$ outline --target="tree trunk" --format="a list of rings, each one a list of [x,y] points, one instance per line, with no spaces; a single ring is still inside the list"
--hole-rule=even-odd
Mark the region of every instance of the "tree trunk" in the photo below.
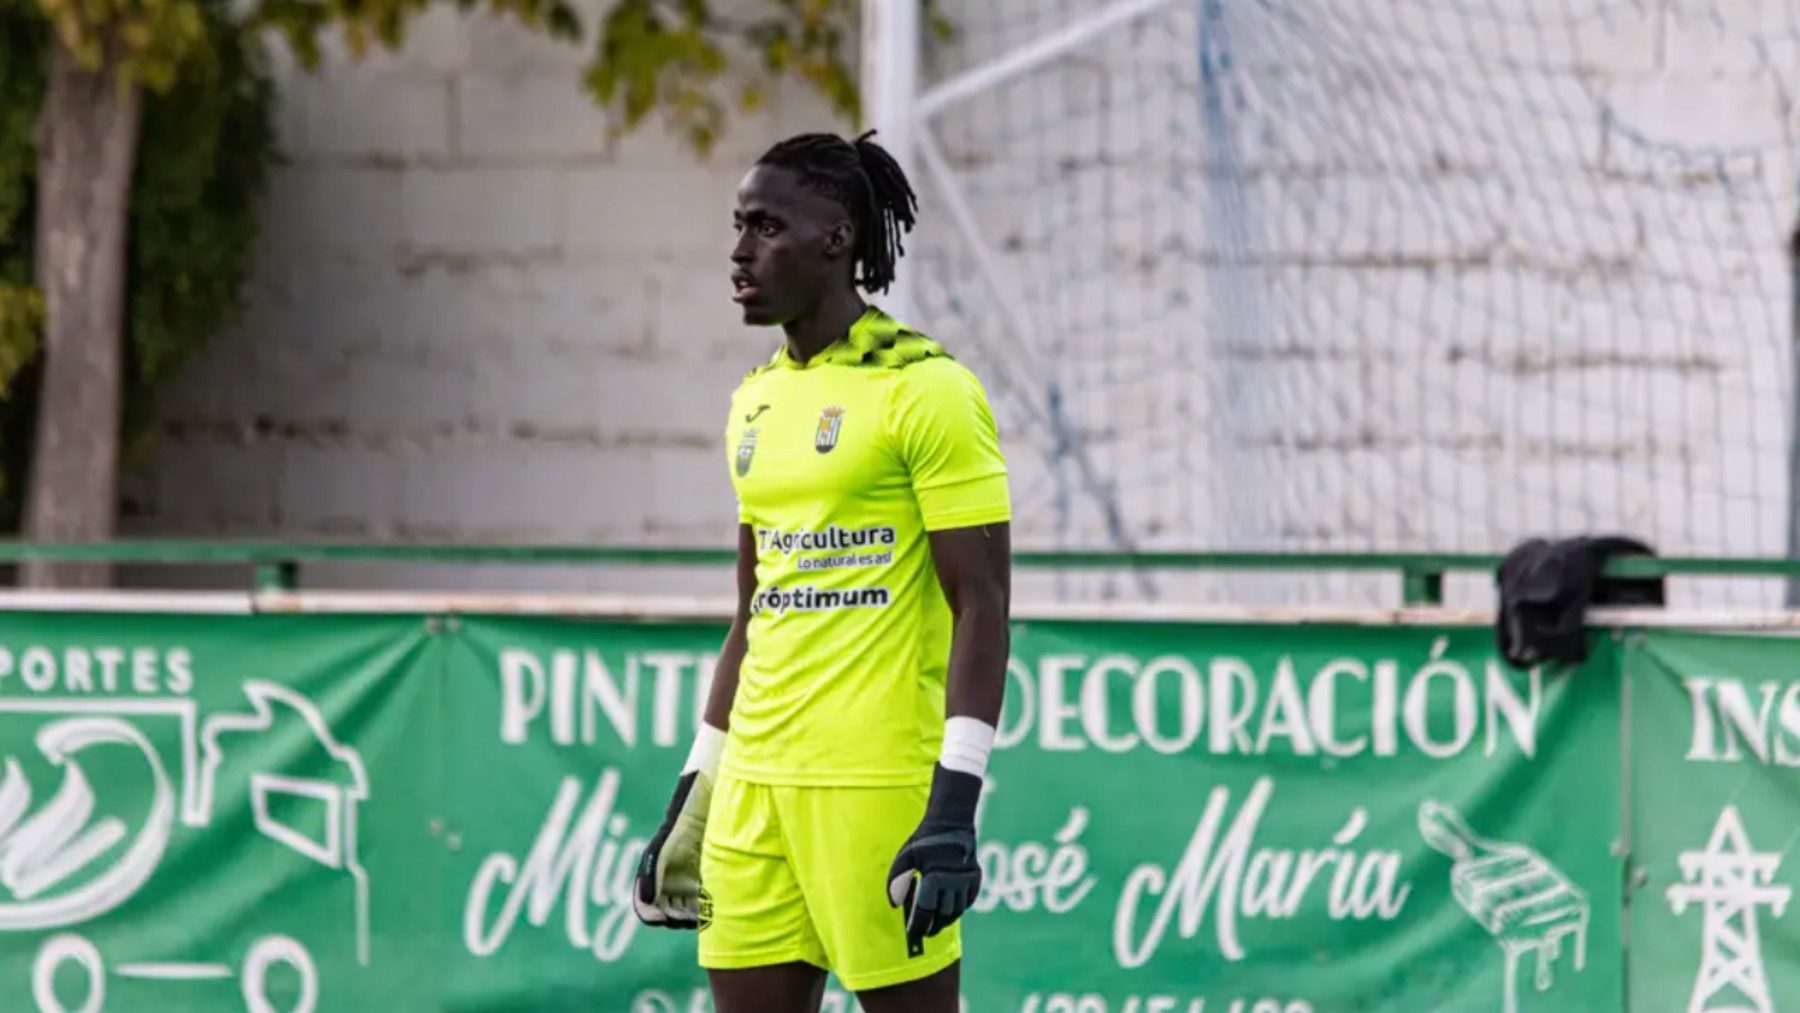
[[[111,56],[98,71],[87,70],[58,42],[39,130],[36,277],[46,308],[42,388],[24,516],[24,537],[38,541],[89,541],[110,539],[116,531],[121,418],[128,211],[141,116],[141,91],[136,84],[122,84]],[[21,568],[20,584],[38,588],[104,587],[112,582],[112,567],[99,564],[53,564],[33,562]]]

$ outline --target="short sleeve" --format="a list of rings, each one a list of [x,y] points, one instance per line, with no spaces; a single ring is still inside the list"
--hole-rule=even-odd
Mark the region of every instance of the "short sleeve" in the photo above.
[[[741,384],[730,396],[723,434],[723,448],[725,452],[727,475],[731,474],[737,449],[733,442],[736,428],[733,420],[739,416],[741,396],[745,385]],[[734,493],[733,498],[736,508],[738,523],[748,525],[754,523],[749,509],[741,495],[736,492],[736,484],[733,480]]]
[[[966,368],[950,359],[932,359],[900,369],[890,405],[890,427],[900,458],[909,474],[926,531],[1008,522],[1011,518],[1006,462],[1000,449],[996,424],[980,381]]]

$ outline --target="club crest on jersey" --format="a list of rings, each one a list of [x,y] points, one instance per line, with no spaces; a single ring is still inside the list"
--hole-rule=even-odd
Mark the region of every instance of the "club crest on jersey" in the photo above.
[[[740,477],[746,476],[751,467],[759,431],[753,427],[747,427],[742,432],[735,456],[735,473]]]
[[[845,411],[842,407],[832,406],[822,410],[815,438],[815,448],[819,454],[829,453],[838,443]]]

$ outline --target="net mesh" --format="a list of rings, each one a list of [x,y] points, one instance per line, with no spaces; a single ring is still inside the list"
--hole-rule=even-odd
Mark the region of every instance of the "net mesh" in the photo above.
[[[1787,250],[1800,174],[1800,6],[1784,0],[1184,0],[1156,8],[937,114],[928,128],[948,173],[918,167],[927,214],[915,257],[919,318],[982,372],[1014,450],[1021,545],[1071,548],[1502,551],[1520,537],[1616,531],[1645,538],[1666,554],[1786,554],[1794,340]],[[1097,0],[1004,0],[965,8],[956,39],[927,53],[927,81],[945,82],[1117,5]],[[1392,587],[1346,580],[1177,583],[1065,578],[1067,595],[1227,595],[1240,600],[1387,595]],[[1733,583],[1690,590],[1707,601],[1774,603],[1778,588]]]

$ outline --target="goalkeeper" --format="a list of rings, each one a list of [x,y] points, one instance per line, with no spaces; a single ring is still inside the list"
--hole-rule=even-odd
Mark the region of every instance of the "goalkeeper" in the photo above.
[[[981,889],[974,818],[1001,705],[1009,644],[1010,506],[1006,466],[982,385],[937,344],[865,303],[857,290],[886,291],[917,201],[898,164],[870,139],[806,133],[773,146],[743,179],[737,198],[733,285],[747,325],[781,325],[786,338],[769,363],[748,375],[731,401],[726,450],[739,504],[738,613],[722,649],[704,719],[664,822],[642,855],[635,892],[637,915],[648,924],[695,929],[718,1013],[816,1013],[830,971],[869,1013],[955,1013],[959,1008],[960,920]]]

